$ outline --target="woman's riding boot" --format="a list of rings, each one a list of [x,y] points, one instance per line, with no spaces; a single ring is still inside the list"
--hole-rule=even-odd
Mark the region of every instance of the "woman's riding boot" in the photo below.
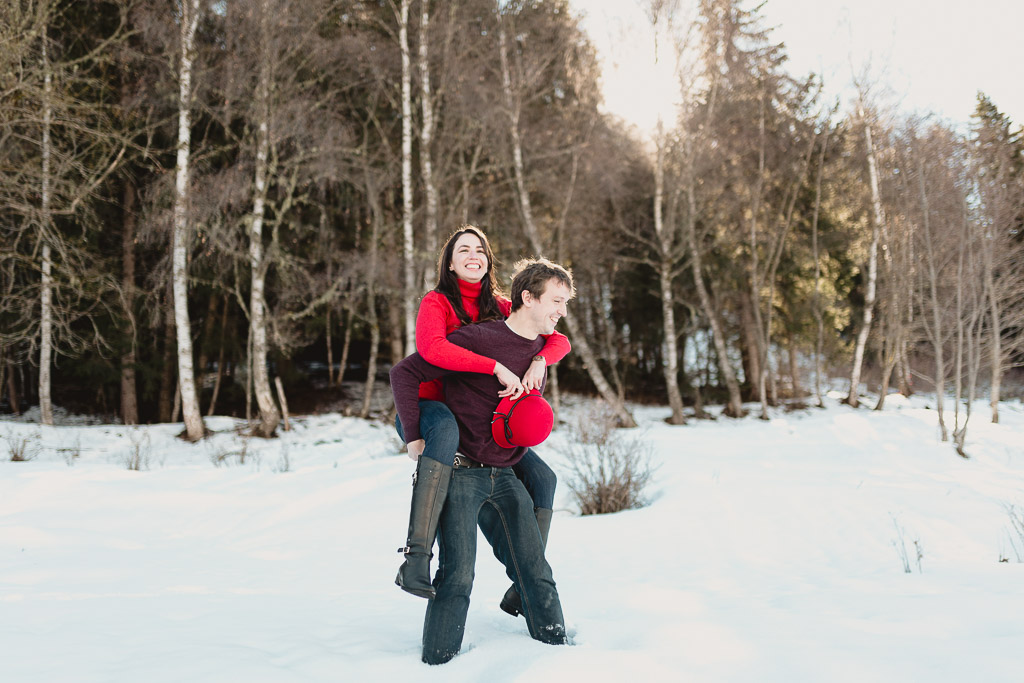
[[[502,610],[513,616],[517,616],[522,613],[522,605],[521,598],[516,589],[515,583],[506,592],[499,605]],[[542,548],[546,548],[553,511],[550,509],[540,508],[536,508],[535,513],[542,541]]]
[[[409,526],[406,546],[397,551],[404,553],[405,559],[396,576],[396,584],[411,594],[430,599],[435,596],[435,589],[431,582],[429,562],[432,556],[431,552],[437,531],[439,519],[447,494],[452,475],[452,467],[430,458],[420,457],[414,477]]]

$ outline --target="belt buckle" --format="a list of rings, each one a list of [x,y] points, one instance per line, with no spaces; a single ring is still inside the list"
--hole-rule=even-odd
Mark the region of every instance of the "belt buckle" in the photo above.
[[[479,464],[462,454],[456,454],[454,460],[454,466],[457,468],[471,468],[475,466],[479,466]]]

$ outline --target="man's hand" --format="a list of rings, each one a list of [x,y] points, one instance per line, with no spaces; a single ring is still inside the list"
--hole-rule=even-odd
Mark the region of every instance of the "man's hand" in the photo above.
[[[501,363],[496,362],[493,373],[499,381],[505,388],[497,394],[500,398],[508,397],[514,400],[524,393],[525,389],[519,378]]]
[[[546,362],[542,359],[535,359],[531,364],[528,369],[522,380],[522,385],[527,392],[535,389],[540,390],[545,376],[546,368]]]
[[[425,449],[425,439],[419,439],[407,444],[407,450],[409,458],[416,462]]]

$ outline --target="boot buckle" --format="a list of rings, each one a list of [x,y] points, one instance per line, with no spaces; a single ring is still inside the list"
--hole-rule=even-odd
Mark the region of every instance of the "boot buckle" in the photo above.
[[[399,553],[407,554],[410,552],[411,548],[409,546],[405,546],[397,549],[398,554]]]

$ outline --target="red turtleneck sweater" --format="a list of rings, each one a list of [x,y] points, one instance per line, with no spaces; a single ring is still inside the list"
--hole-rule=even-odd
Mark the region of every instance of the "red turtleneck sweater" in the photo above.
[[[428,363],[447,370],[493,374],[496,361],[447,341],[447,336],[460,327],[460,322],[451,304],[444,295],[432,290],[425,295],[420,304],[416,324],[416,345],[418,351]],[[539,353],[544,356],[548,365],[558,362],[568,354],[571,348],[568,338],[557,332],[545,338],[545,345]],[[463,307],[475,323],[479,318],[478,301],[482,283],[470,283],[458,280]],[[419,398],[429,400],[444,401],[444,394],[441,379],[420,384]],[[511,302],[503,297],[498,297],[497,301],[502,314],[507,317],[511,310]]]

